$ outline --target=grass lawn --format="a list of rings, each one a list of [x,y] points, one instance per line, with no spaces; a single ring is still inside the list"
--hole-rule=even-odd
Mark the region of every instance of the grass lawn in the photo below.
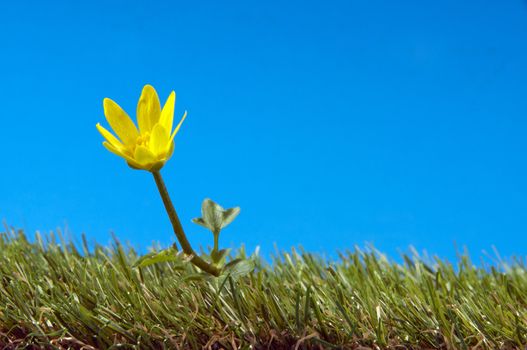
[[[53,236],[28,240],[22,232],[7,232],[0,235],[0,348],[91,349],[109,348],[118,349],[229,349],[233,348],[272,349],[379,349],[428,349],[432,348],[451,349],[525,349],[527,342],[527,268],[522,261],[505,262],[497,261],[488,266],[472,263],[466,254],[453,263],[439,260],[425,261],[416,257],[405,257],[402,265],[391,261],[378,252],[356,250],[342,253],[337,261],[328,262],[313,254],[295,251],[284,253],[267,263],[255,256],[256,270],[243,276],[206,278],[184,261],[165,262],[145,267],[132,267],[139,257],[133,250],[122,246],[117,241],[111,247],[98,246],[88,252],[86,245],[78,248]]]

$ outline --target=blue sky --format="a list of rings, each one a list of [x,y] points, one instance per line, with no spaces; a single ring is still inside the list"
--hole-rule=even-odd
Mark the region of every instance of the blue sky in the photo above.
[[[475,256],[495,245],[503,255],[525,255],[527,199],[527,3],[523,1],[458,0],[428,1],[353,0],[328,2],[314,1],[169,1],[13,2],[0,3],[0,25],[2,81],[0,89],[3,168],[0,174],[0,218],[15,227],[46,232],[65,227],[73,238],[85,232],[90,240],[107,243],[111,233],[143,250],[156,240],[166,245],[174,239],[151,175],[133,170],[103,148],[95,124],[104,121],[102,99],[110,96],[135,117],[135,107],[144,83],[154,84],[163,101],[173,89],[177,92],[176,119],[187,109],[190,114],[177,137],[175,154],[162,172],[189,237],[195,245],[211,243],[210,234],[189,222],[200,214],[200,202],[208,196],[226,207],[240,205],[243,213],[222,235],[222,244],[235,247],[244,243],[252,250],[257,244],[270,253],[275,242],[281,250],[301,244],[310,251],[330,253],[370,242],[391,256],[410,246],[449,258],[455,256],[455,245],[466,245]]]

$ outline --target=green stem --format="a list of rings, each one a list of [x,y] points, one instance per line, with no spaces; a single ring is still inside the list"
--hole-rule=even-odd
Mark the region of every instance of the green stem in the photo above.
[[[217,252],[218,250],[219,252],[219,232],[215,232],[213,233],[214,237],[214,246],[213,250]]]
[[[216,267],[208,263],[197,255],[191,246],[185,234],[182,226],[178,217],[163,180],[159,171],[154,171],[152,172],[157,186],[173,228],[175,234],[185,254],[193,256],[191,261],[194,265],[207,272],[215,276],[220,276],[220,270]]]

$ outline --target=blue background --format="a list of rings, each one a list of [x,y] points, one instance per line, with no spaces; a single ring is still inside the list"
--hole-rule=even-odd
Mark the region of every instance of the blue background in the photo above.
[[[455,257],[455,245],[466,245],[475,256],[495,245],[503,255],[525,255],[527,200],[527,3],[522,1],[459,0],[429,1],[352,0],[348,1],[168,1],[10,2],[0,4],[1,72],[0,99],[2,166],[0,173],[0,217],[10,225],[32,232],[64,228],[77,240],[84,231],[90,239],[107,244],[111,233],[143,250],[156,240],[167,246],[174,239],[151,175],[129,169],[123,160],[104,150],[95,123],[105,123],[102,107],[103,97],[113,98],[135,118],[135,107],[144,83],[154,84],[164,102],[172,88],[177,92],[176,119],[187,109],[189,116],[176,139],[176,152],[162,172],[191,241],[196,245],[210,244],[212,238],[205,230],[190,223],[190,219],[200,215],[200,202],[207,196],[226,206],[241,205],[243,213],[222,235],[222,245],[260,247],[270,253],[275,242],[281,250],[302,244],[307,250],[329,253],[369,242],[393,256],[410,245],[444,257]]]

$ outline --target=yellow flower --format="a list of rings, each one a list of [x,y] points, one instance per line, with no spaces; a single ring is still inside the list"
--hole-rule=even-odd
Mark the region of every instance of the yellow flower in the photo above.
[[[109,98],[105,98],[103,104],[106,118],[117,137],[98,123],[96,127],[106,140],[102,143],[109,151],[125,159],[131,168],[152,171],[158,171],[172,155],[174,148],[174,138],[187,115],[186,111],[180,122],[172,132],[175,102],[175,92],[172,91],[162,109],[157,93],[151,85],[145,85],[137,106],[138,129],[127,113],[119,105]]]

